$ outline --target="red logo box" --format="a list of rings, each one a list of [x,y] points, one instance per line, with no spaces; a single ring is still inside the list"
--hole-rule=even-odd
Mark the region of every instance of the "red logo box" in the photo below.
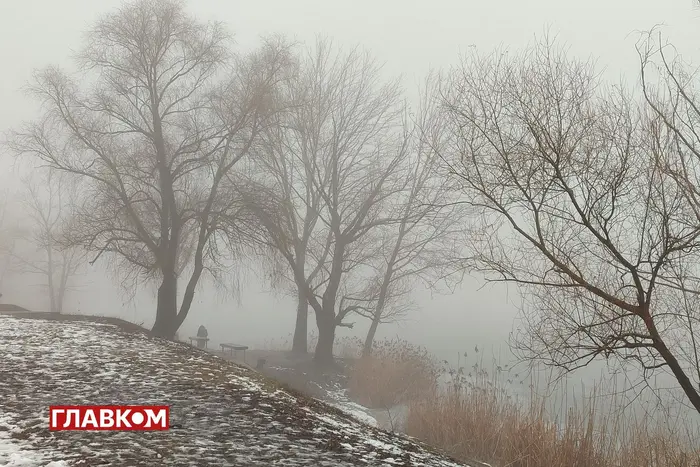
[[[49,430],[54,431],[135,431],[162,431],[169,430],[170,424],[169,416],[170,412],[169,406],[114,406],[83,405],[79,406],[49,406]]]

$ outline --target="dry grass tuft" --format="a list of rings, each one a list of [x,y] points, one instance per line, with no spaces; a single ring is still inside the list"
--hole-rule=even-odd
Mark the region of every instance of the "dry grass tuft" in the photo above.
[[[442,369],[430,355],[426,349],[397,338],[398,339],[377,341],[374,346],[372,356],[358,359],[354,364],[349,375],[349,396],[355,401],[367,407],[387,409],[398,405],[405,404],[437,389],[438,379]]]
[[[443,450],[458,459],[466,461],[476,459],[497,467],[700,467],[700,451],[692,449],[697,446],[697,434],[676,431],[667,422],[649,415],[642,419],[620,409],[622,402],[609,401],[603,406],[603,399],[594,390],[583,402],[568,409],[563,416],[554,417],[545,410],[548,399],[532,388],[528,404],[514,400],[506,391],[497,376],[489,377],[487,372],[477,366],[467,379],[462,371],[451,372],[451,383],[447,388],[438,389],[410,402],[406,425],[406,433]]]

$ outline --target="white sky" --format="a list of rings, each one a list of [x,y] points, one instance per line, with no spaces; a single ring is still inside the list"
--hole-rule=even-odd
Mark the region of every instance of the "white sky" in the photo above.
[[[311,40],[318,33],[330,36],[343,45],[361,44],[372,50],[379,60],[386,62],[386,72],[392,75],[403,74],[409,87],[415,86],[429,69],[448,66],[456,61],[459,53],[474,45],[486,53],[497,45],[520,48],[547,28],[570,46],[573,54],[598,58],[610,80],[625,75],[630,82],[636,78],[635,32],[663,23],[668,36],[685,56],[695,57],[700,29],[700,13],[691,0],[503,0],[499,1],[449,0],[416,1],[412,0],[257,0],[253,1],[191,0],[188,8],[200,18],[221,20],[229,24],[241,48],[253,48],[262,34],[282,33],[299,40]],[[0,0],[0,60],[2,75],[0,82],[0,130],[6,130],[31,117],[36,108],[18,90],[30,77],[33,69],[51,64],[68,65],[69,52],[80,47],[81,34],[98,16],[120,4],[115,0]],[[392,336],[398,332],[410,340],[427,344],[442,356],[449,357],[462,350],[473,349],[474,344],[501,346],[512,326],[515,307],[503,287],[488,287],[479,291],[480,280],[468,280],[457,294],[430,299],[429,293],[419,293],[417,297],[423,309],[400,328],[388,327],[383,331]],[[205,324],[214,340],[255,341],[292,332],[294,305],[292,300],[275,298],[264,293],[259,280],[251,278],[244,285],[240,304],[220,296],[210,289],[202,289],[181,334],[193,333],[201,322]],[[124,306],[117,290],[95,272],[91,278],[95,285],[88,293],[80,293],[81,312],[123,313],[126,318],[150,323],[153,307],[145,304],[150,292],[140,294],[138,301]],[[17,175],[10,169],[9,158],[0,153],[0,185],[12,187]],[[37,294],[17,297],[18,303],[36,304],[41,298]],[[7,292],[4,298],[7,302],[14,292]]]

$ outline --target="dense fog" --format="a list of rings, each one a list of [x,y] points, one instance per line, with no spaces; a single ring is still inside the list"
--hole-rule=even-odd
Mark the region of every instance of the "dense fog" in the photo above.
[[[258,46],[262,35],[277,34],[302,42],[313,42],[318,35],[326,36],[342,47],[363,46],[383,64],[382,73],[392,77],[400,74],[408,101],[417,102],[422,81],[429,71],[457,65],[460,54],[474,49],[486,54],[498,47],[521,48],[546,32],[568,47],[566,52],[581,59],[594,58],[607,81],[632,83],[639,79],[639,58],[634,49],[640,32],[662,24],[665,37],[683,52],[685,60],[697,60],[697,36],[700,12],[689,0],[564,2],[551,0],[486,2],[442,0],[428,2],[388,0],[380,1],[327,2],[322,0],[231,2],[201,0],[188,2],[187,9],[199,19],[224,21],[234,33],[236,51],[246,52]],[[381,325],[377,338],[400,338],[426,347],[433,355],[453,366],[483,360],[486,365],[514,363],[508,346],[511,333],[519,328],[519,312],[525,305],[515,285],[487,284],[478,272],[470,272],[451,293],[432,291],[420,284],[412,288],[412,310],[398,322]],[[0,87],[0,130],[9,130],[37,116],[38,105],[21,92],[35,69],[54,64],[70,67],[70,52],[82,45],[82,32],[105,12],[121,4],[117,1],[66,0],[59,2],[28,0],[0,3],[0,41],[7,45],[0,50],[3,78]],[[254,347],[289,345],[295,322],[296,296],[274,287],[263,265],[248,257],[217,283],[206,277],[199,284],[189,313],[177,334],[182,338],[195,334],[200,325],[207,326],[212,343],[235,340]],[[101,261],[89,265],[90,256],[82,262],[71,279],[62,312],[119,317],[149,327],[154,323],[158,283],[120,279]],[[5,196],[3,230],[29,228],[24,180],[38,170],[30,159],[16,158],[5,151],[0,154],[0,192]],[[0,303],[13,303],[32,310],[48,311],[48,294],[40,276],[0,265]],[[602,376],[610,377],[605,361],[597,361],[567,378],[567,391],[573,394],[583,383],[590,388]],[[364,338],[370,322],[360,317],[349,317],[355,327],[338,329],[336,340],[350,335]],[[632,381],[636,370],[632,369],[620,381]],[[20,235],[16,247],[31,249]],[[310,333],[316,332],[314,320],[309,318]],[[534,377],[546,381],[546,372]],[[673,384],[673,378],[664,377],[663,382]]]

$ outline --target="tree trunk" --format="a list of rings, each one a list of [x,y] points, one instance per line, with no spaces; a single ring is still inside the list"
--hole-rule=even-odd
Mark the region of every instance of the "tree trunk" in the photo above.
[[[195,263],[193,272],[187,284],[180,308],[176,315],[174,322],[174,328],[173,335],[180,328],[187,316],[191,307],[197,285],[203,271],[202,253],[205,241],[201,240],[195,255]],[[177,311],[177,302],[175,302],[175,307]]]
[[[700,413],[700,394],[671,350],[670,350],[661,336],[647,305],[639,314],[643,321],[654,343],[654,347],[659,353],[666,363],[689,400],[697,412]]]
[[[317,313],[316,318],[319,334],[314,356],[314,360],[317,366],[322,369],[331,368],[334,364],[333,350],[336,326],[334,313],[325,312],[321,314]]]
[[[71,266],[70,266],[68,261],[64,255],[64,260],[62,264],[60,281],[60,285],[58,290],[57,305],[57,312],[62,314],[63,306],[67,289],[67,284],[70,277]]]
[[[378,327],[379,323],[379,319],[375,316],[372,322],[368,332],[366,338],[363,348],[362,357],[368,357],[371,355],[373,343]]]
[[[296,354],[306,354],[308,351],[308,313],[309,305],[304,290],[300,287],[298,287],[298,303],[296,321],[292,347],[292,352]]]
[[[372,322],[365,341],[362,354],[363,358],[371,355],[373,343],[377,329],[380,323],[389,292],[389,288],[394,271],[394,267],[404,233],[405,225],[405,219],[401,225],[398,239],[387,266],[381,286],[379,297],[373,316]]]
[[[56,291],[54,273],[54,268],[52,246],[50,240],[47,245],[47,273],[49,298],[50,310],[51,313],[56,313]]]
[[[334,366],[333,350],[336,326],[336,316],[335,311],[336,299],[342,274],[342,260],[344,256],[344,248],[345,244],[340,235],[338,235],[333,253],[333,259],[328,284],[325,290],[320,304],[316,300],[314,308],[319,335],[314,357],[315,364],[321,369],[326,369]]]
[[[156,318],[152,331],[156,336],[172,339],[177,331],[177,278],[173,270],[164,274],[163,279],[158,291]]]

